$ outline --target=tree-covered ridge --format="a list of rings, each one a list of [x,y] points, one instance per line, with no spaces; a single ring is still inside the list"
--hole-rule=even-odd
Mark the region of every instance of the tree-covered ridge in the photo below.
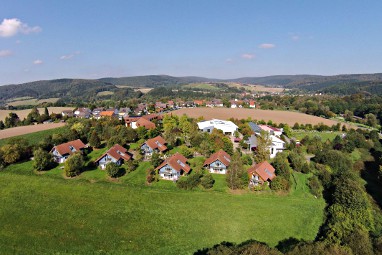
[[[214,81],[218,79],[211,79],[200,77],[191,77],[193,76],[185,77],[176,77],[165,75],[148,75],[144,76],[134,76],[130,77],[112,78],[113,77],[102,78],[98,80],[116,85],[124,85],[136,87],[157,87],[173,85],[183,85],[191,83],[199,82],[203,82]]]

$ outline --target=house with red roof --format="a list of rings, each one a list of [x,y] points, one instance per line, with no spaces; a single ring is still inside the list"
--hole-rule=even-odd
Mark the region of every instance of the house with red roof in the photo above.
[[[227,174],[226,173],[227,169],[230,164],[231,158],[229,154],[222,150],[219,150],[219,151],[213,154],[207,159],[205,160],[204,165],[209,171],[211,173]]]
[[[250,181],[249,186],[254,186],[268,182],[272,181],[276,176],[275,174],[275,170],[272,165],[271,165],[266,161],[264,161],[251,167],[247,170],[248,172],[249,177]]]
[[[69,156],[75,153],[83,153],[83,151],[86,147],[86,145],[79,139],[72,141],[55,146],[51,149],[50,154],[51,152],[56,163],[64,163]]]
[[[187,163],[187,159],[182,155],[179,153],[177,153],[168,158],[160,165],[154,170],[158,171],[158,172],[162,179],[175,181],[179,179],[181,175],[188,174],[191,170],[190,166]]]
[[[127,116],[124,118],[126,127],[133,127],[131,128],[136,129],[139,127],[144,127],[147,129],[155,129],[156,127],[155,122],[154,124],[153,120],[158,120],[158,121],[162,120],[162,116],[159,114],[147,114],[149,115],[139,116]]]
[[[119,166],[123,164],[124,162],[128,161],[132,158],[131,157],[128,153],[126,148],[123,147],[118,144],[116,144],[112,147],[95,161],[96,165],[100,166],[102,170],[106,168],[106,165],[112,162],[118,165]]]
[[[154,151],[157,152],[165,152],[167,149],[167,145],[166,147],[167,142],[160,136],[158,136],[147,140],[141,147],[141,151],[145,156],[146,157],[151,157],[151,156]]]

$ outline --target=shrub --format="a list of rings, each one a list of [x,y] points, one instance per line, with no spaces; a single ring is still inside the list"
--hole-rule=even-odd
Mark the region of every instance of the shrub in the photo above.
[[[204,175],[201,179],[201,184],[205,189],[209,189],[212,188],[215,182],[215,181],[212,176],[211,174],[208,174]]]
[[[78,153],[76,153],[72,155],[66,160],[64,168],[64,171],[67,177],[72,177],[76,176],[80,174],[82,169],[84,166],[84,162],[82,154]]]
[[[115,178],[119,176],[120,174],[120,169],[118,165],[116,163],[112,162],[106,165],[106,169],[105,169],[107,173],[110,177]]]
[[[201,180],[201,175],[198,173],[193,173],[188,176],[181,177],[177,182],[177,187],[182,189],[189,190],[190,190],[196,187],[200,184]]]
[[[34,169],[38,170],[39,171],[44,170],[48,170],[53,164],[53,159],[51,154],[39,148],[40,149],[35,150],[34,153],[34,160],[33,165]]]
[[[308,185],[310,189],[310,192],[317,197],[321,197],[322,195],[323,188],[322,185],[316,176],[313,176],[308,179]]]
[[[280,176],[276,176],[272,181],[270,185],[270,188],[275,191],[285,191],[289,190],[289,181]]]

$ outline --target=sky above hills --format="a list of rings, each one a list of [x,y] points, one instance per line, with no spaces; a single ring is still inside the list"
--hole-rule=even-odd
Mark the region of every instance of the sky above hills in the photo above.
[[[236,1],[214,0],[150,0],[122,1],[70,0],[62,1],[38,0],[34,1],[2,0],[0,6],[0,85],[46,79],[65,78],[87,78],[116,77],[155,74],[166,74],[176,76],[201,76],[211,78],[235,78],[247,76],[262,76],[282,74],[318,74],[329,75],[349,73],[369,73],[382,72],[382,1],[272,1],[242,0]]]

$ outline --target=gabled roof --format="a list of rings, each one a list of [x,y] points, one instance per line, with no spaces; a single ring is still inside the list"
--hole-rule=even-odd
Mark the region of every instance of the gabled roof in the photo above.
[[[156,168],[157,171],[166,165],[168,165],[171,167],[175,170],[179,172],[182,170],[187,173],[189,173],[191,169],[189,165],[185,162],[187,162],[187,158],[186,158],[182,155],[180,153],[176,153],[169,158],[164,161],[161,165]]]
[[[160,114],[154,113],[152,114],[150,114],[142,116],[142,118],[143,118],[150,121],[154,119],[158,119],[158,120],[162,119],[162,116]]]
[[[127,153],[127,149],[123,147],[118,144],[116,144],[112,147],[105,153],[94,162],[97,162],[102,159],[105,155],[110,155],[108,156],[112,157],[118,161],[118,160],[122,159],[126,161],[130,160],[131,158],[131,156]]]
[[[266,161],[264,161],[260,163],[253,166],[247,170],[248,172],[248,174],[253,175],[254,173],[258,175],[263,181],[273,180],[276,176],[275,174],[275,170],[272,165],[271,165]]]
[[[168,143],[160,136],[158,136],[151,139],[149,139],[146,141],[146,145],[150,147],[152,150],[157,149],[161,151],[162,152],[168,149],[167,148],[167,147],[164,145]]]
[[[228,167],[230,163],[231,159],[230,155],[224,151],[223,150],[219,150],[219,151],[211,155],[204,163],[204,165],[209,165],[217,160],[218,160],[226,166]]]
[[[70,155],[76,152],[79,152],[80,150],[85,148],[87,146],[79,139],[76,140],[67,142],[53,147],[51,151],[52,151],[55,149],[56,149],[58,153],[62,156],[67,154],[71,154]]]
[[[136,122],[136,126],[138,127],[142,127],[141,126],[146,128],[147,129],[155,129],[156,127],[155,123],[151,122],[151,121],[146,119],[142,117],[143,118],[139,118]]]
[[[115,114],[114,111],[101,111],[100,114],[100,116],[106,116],[110,117],[114,115]]]

